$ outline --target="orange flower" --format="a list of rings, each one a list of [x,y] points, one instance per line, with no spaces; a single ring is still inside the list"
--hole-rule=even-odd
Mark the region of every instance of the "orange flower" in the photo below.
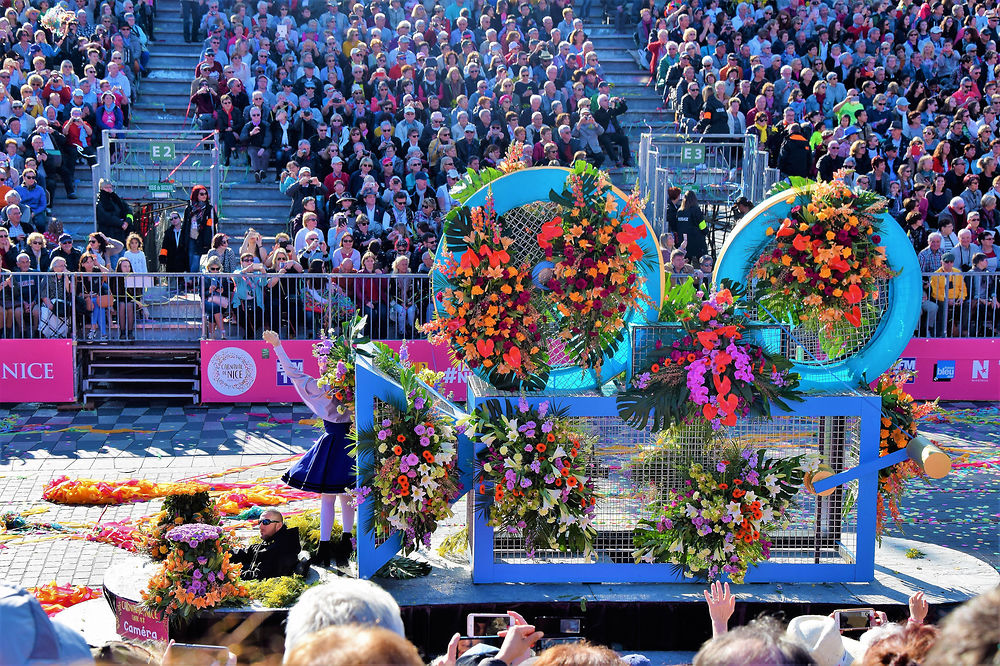
[[[406,441],[406,436],[402,434],[398,434],[396,438],[398,442],[402,443]]]
[[[429,450],[425,450],[423,453],[423,458],[429,463],[434,463],[435,459],[433,455]]]
[[[401,446],[397,445],[395,446],[394,446],[392,450],[395,455],[399,456],[402,454],[403,450]]]
[[[547,434],[546,439],[550,443],[555,441],[555,437],[553,433],[552,434],[551,432]]]
[[[536,451],[539,453],[543,453],[547,450],[546,444],[542,443],[538,443],[535,447]]]
[[[659,365],[654,363],[651,368],[651,372],[656,373],[660,371],[660,367]]]

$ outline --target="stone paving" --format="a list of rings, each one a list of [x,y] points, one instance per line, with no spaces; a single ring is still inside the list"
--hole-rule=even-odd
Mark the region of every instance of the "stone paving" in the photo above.
[[[61,475],[108,480],[132,478],[167,481],[287,458],[307,450],[318,435],[315,427],[297,422],[311,417],[307,409],[290,405],[248,406],[178,407],[163,403],[140,407],[111,402],[102,404],[97,411],[62,411],[30,405],[19,406],[0,416],[14,417],[17,425],[0,427],[0,512],[21,512],[41,506],[48,510],[26,518],[31,521],[58,523],[71,528],[99,521],[118,521],[154,513],[159,509],[159,501],[112,506],[61,506],[42,501],[42,489],[48,481]],[[49,539],[39,535],[10,543],[8,548],[0,548],[0,578],[29,586],[51,582],[100,585],[106,568],[120,550],[114,546],[77,539]],[[277,479],[290,463],[256,467],[219,480],[229,482]],[[129,430],[116,433],[87,432],[88,426],[96,430]],[[23,431],[25,427],[47,427],[43,430]]]

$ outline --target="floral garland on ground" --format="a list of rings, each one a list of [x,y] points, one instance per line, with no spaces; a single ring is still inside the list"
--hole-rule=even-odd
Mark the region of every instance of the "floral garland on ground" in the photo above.
[[[51,617],[73,605],[101,597],[101,589],[84,586],[68,585],[59,585],[54,581],[49,584],[28,588],[29,592],[37,598],[46,614]]]
[[[676,564],[685,577],[706,577],[711,581],[726,573],[734,583],[742,583],[749,568],[769,558],[772,544],[767,532],[779,527],[786,521],[785,513],[802,483],[807,470],[807,459],[803,456],[771,458],[752,448],[735,445],[726,448],[716,463],[690,461],[677,470],[682,481],[677,488],[670,489],[667,500],[655,503],[651,517],[640,520],[633,533],[634,557],[636,562],[655,562]]]
[[[240,566],[231,564],[228,544],[224,544],[223,529],[217,526],[201,524],[189,524],[175,527],[166,533],[166,538],[171,544],[171,550],[159,572],[150,579],[147,589],[142,592],[143,602],[149,609],[168,616],[171,627],[183,626],[200,610],[238,602],[250,595],[239,579]]]
[[[523,397],[515,408],[508,403],[505,415],[498,401],[488,401],[474,415],[479,441],[486,446],[479,456],[480,464],[478,494],[480,510],[488,510],[488,524],[496,529],[523,536],[529,557],[536,549],[555,549],[591,555],[597,530],[591,525],[594,518],[597,498],[593,481],[586,469],[591,447],[563,412],[550,410],[547,401],[534,408]]]
[[[625,199],[625,207],[616,215],[618,202],[606,174],[584,161],[577,161],[563,191],[550,193],[550,199],[559,206],[556,215],[542,226],[537,239],[548,260],[555,263],[547,284],[549,301],[562,318],[560,334],[566,344],[567,354],[582,368],[592,368],[600,372],[603,357],[616,351],[626,335],[625,316],[631,309],[654,305],[642,289],[645,279],[638,269],[639,263],[648,260],[638,241],[648,233],[640,217],[643,201],[636,190]],[[639,220],[638,226],[631,226],[632,220]]]
[[[668,284],[660,317],[662,322],[679,324],[678,332],[683,336],[666,346],[659,339],[656,344],[656,359],[650,366],[635,375],[631,388],[618,394],[617,403],[620,416],[634,428],[643,429],[651,422],[654,430],[665,430],[678,425],[705,426],[707,438],[724,426],[734,426],[740,418],[770,416],[772,403],[785,410],[789,409],[786,401],[800,401],[798,374],[790,371],[792,364],[781,355],[771,353],[748,338],[747,320],[737,311],[736,302],[730,287],[708,293],[698,290],[691,279],[681,284]]]
[[[759,257],[750,276],[763,283],[758,287],[757,304],[765,311],[762,320],[792,321],[818,334],[822,351],[830,357],[841,356],[845,350],[845,342],[854,330],[877,315],[873,302],[879,299],[878,280],[893,278],[876,226],[876,216],[886,208],[888,201],[872,192],[854,192],[841,180],[813,184],[809,204],[793,206],[789,216],[776,227],[768,227],[766,234],[775,238],[774,248]]]
[[[917,433],[918,422],[937,410],[937,400],[919,405],[915,403],[913,397],[902,388],[913,377],[912,373],[900,370],[890,370],[880,376],[870,389],[882,398],[882,411],[879,456],[885,456],[904,448]],[[885,530],[888,517],[898,526],[903,522],[898,508],[909,480],[924,475],[919,465],[910,459],[901,463],[879,470],[876,522],[876,534],[880,538]]]
[[[355,315],[351,320],[344,321],[339,335],[331,328],[321,341],[313,346],[313,356],[325,361],[325,366],[317,382],[318,387],[327,387],[328,394],[340,402],[337,409],[340,414],[353,409],[355,386],[355,362],[357,354],[365,354],[362,346],[371,341],[363,334],[367,321],[367,317]]]
[[[468,231],[462,238],[466,248],[458,264],[449,252],[436,271],[448,281],[436,289],[443,313],[421,327],[433,344],[448,344],[453,360],[464,362],[473,370],[481,368],[494,386],[512,387],[523,381],[538,389],[543,388],[549,372],[548,353],[543,344],[541,330],[542,314],[532,301],[532,277],[530,267],[525,264],[514,266],[508,251],[514,240],[506,236],[496,216],[491,195],[483,207],[459,209],[452,227]]]
[[[362,482],[356,494],[356,503],[373,502],[372,522],[364,527],[367,532],[373,532],[377,538],[387,537],[394,531],[402,531],[402,552],[407,554],[429,544],[431,535],[442,520],[452,516],[451,503],[459,496],[461,488],[457,467],[457,428],[446,418],[434,412],[434,396],[425,386],[438,384],[441,375],[428,370],[418,371],[385,345],[376,343],[375,367],[392,369],[405,395],[405,402],[388,404],[387,415],[376,424],[376,428],[357,432],[355,454],[358,458]]]

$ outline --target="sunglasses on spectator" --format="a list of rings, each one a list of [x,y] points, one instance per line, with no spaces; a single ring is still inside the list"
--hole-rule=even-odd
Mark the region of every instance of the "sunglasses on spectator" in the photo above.
[[[259,520],[259,524],[262,525],[279,524],[282,522],[279,520],[274,520],[266,518],[263,518]]]
[[[241,263],[251,263],[253,260],[250,258],[242,258],[241,261]]]
[[[220,269],[216,267],[211,267],[213,268],[209,268],[209,271],[212,272],[220,272]]]

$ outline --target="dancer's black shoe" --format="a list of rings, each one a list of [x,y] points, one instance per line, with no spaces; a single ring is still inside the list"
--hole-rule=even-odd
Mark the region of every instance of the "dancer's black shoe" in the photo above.
[[[334,551],[335,558],[335,562],[338,567],[343,567],[349,564],[351,554],[354,550],[352,542],[352,535],[349,533],[343,533]]]
[[[330,541],[320,541],[318,549],[312,560],[312,563],[319,566],[329,567],[330,563],[334,556],[335,548],[334,542]],[[335,547],[339,547],[338,543]]]

